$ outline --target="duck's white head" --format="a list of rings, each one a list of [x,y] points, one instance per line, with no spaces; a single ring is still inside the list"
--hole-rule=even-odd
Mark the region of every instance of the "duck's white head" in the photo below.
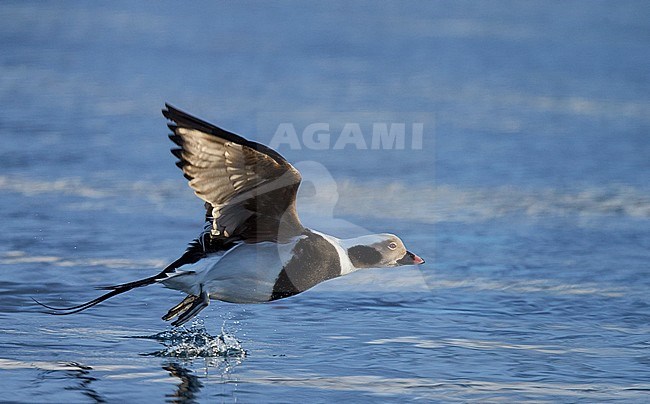
[[[400,238],[392,234],[376,234],[343,240],[342,244],[346,250],[349,258],[355,268],[374,268],[393,267],[405,265],[417,265],[425,262],[422,258],[407,250]]]

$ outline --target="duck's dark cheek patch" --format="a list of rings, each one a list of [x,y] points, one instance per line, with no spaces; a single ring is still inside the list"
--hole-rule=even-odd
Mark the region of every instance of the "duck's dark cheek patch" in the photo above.
[[[365,267],[371,267],[381,262],[382,257],[381,253],[374,248],[369,246],[362,245],[358,245],[352,247],[348,249],[348,254],[354,266],[358,268]]]

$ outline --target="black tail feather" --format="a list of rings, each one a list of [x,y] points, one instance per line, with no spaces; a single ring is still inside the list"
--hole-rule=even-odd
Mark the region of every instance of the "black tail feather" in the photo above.
[[[157,276],[154,276],[140,280],[123,284],[106,287],[101,289],[110,290],[110,292],[104,294],[94,299],[76,306],[64,307],[53,307],[40,302],[33,298],[34,301],[41,306],[51,310],[48,314],[57,315],[67,315],[80,312],[92,307],[112,297],[126,292],[138,287],[146,286],[155,283],[161,279]]]
[[[166,270],[154,276],[134,281],[121,284],[102,287],[98,287],[95,289],[102,290],[122,290],[127,291],[136,288],[149,285],[166,278],[166,274],[168,271]]]
[[[168,278],[168,275],[184,265],[195,263],[206,255],[205,249],[201,240],[203,236],[191,242],[183,255],[179,258],[170,264],[161,272],[153,276],[138,280],[121,284],[96,288],[102,290],[110,291],[92,300],[75,306],[65,307],[53,307],[40,302],[32,298],[37,304],[52,311],[45,312],[54,315],[67,315],[77,313],[85,310],[105,301],[105,300],[133,289],[153,284]],[[220,250],[229,248],[232,243],[223,244],[219,244]]]
[[[126,292],[131,289],[125,289],[123,290],[114,290],[103,295],[99,297],[87,302],[76,306],[66,307],[55,307],[44,304],[32,298],[36,303],[52,311],[45,313],[53,315],[67,315],[77,313],[83,311],[96,305],[116,295]]]

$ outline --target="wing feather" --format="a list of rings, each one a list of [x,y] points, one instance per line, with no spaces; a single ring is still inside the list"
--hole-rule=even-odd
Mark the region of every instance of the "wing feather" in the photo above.
[[[213,237],[238,239],[251,243],[266,241],[282,242],[301,233],[303,229],[295,209],[296,193],[301,180],[299,172],[279,154],[266,146],[253,142],[194,117],[167,104],[162,114],[173,123],[168,125],[173,133],[169,137],[179,147],[171,150],[179,160],[176,164],[183,172],[195,194],[206,202],[206,220],[210,221],[210,232]]]

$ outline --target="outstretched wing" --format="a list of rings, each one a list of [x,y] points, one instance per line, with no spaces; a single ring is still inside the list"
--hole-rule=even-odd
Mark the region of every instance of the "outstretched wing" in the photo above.
[[[245,139],[192,116],[166,104],[162,114],[173,123],[168,125],[173,133],[169,138],[180,147],[171,150],[179,160],[176,164],[183,172],[195,194],[206,202],[206,220],[210,221],[210,229],[213,237],[240,240],[249,243],[265,241],[283,242],[302,233],[303,229],[295,208],[296,195],[301,179],[300,173],[278,153],[268,147]]]

